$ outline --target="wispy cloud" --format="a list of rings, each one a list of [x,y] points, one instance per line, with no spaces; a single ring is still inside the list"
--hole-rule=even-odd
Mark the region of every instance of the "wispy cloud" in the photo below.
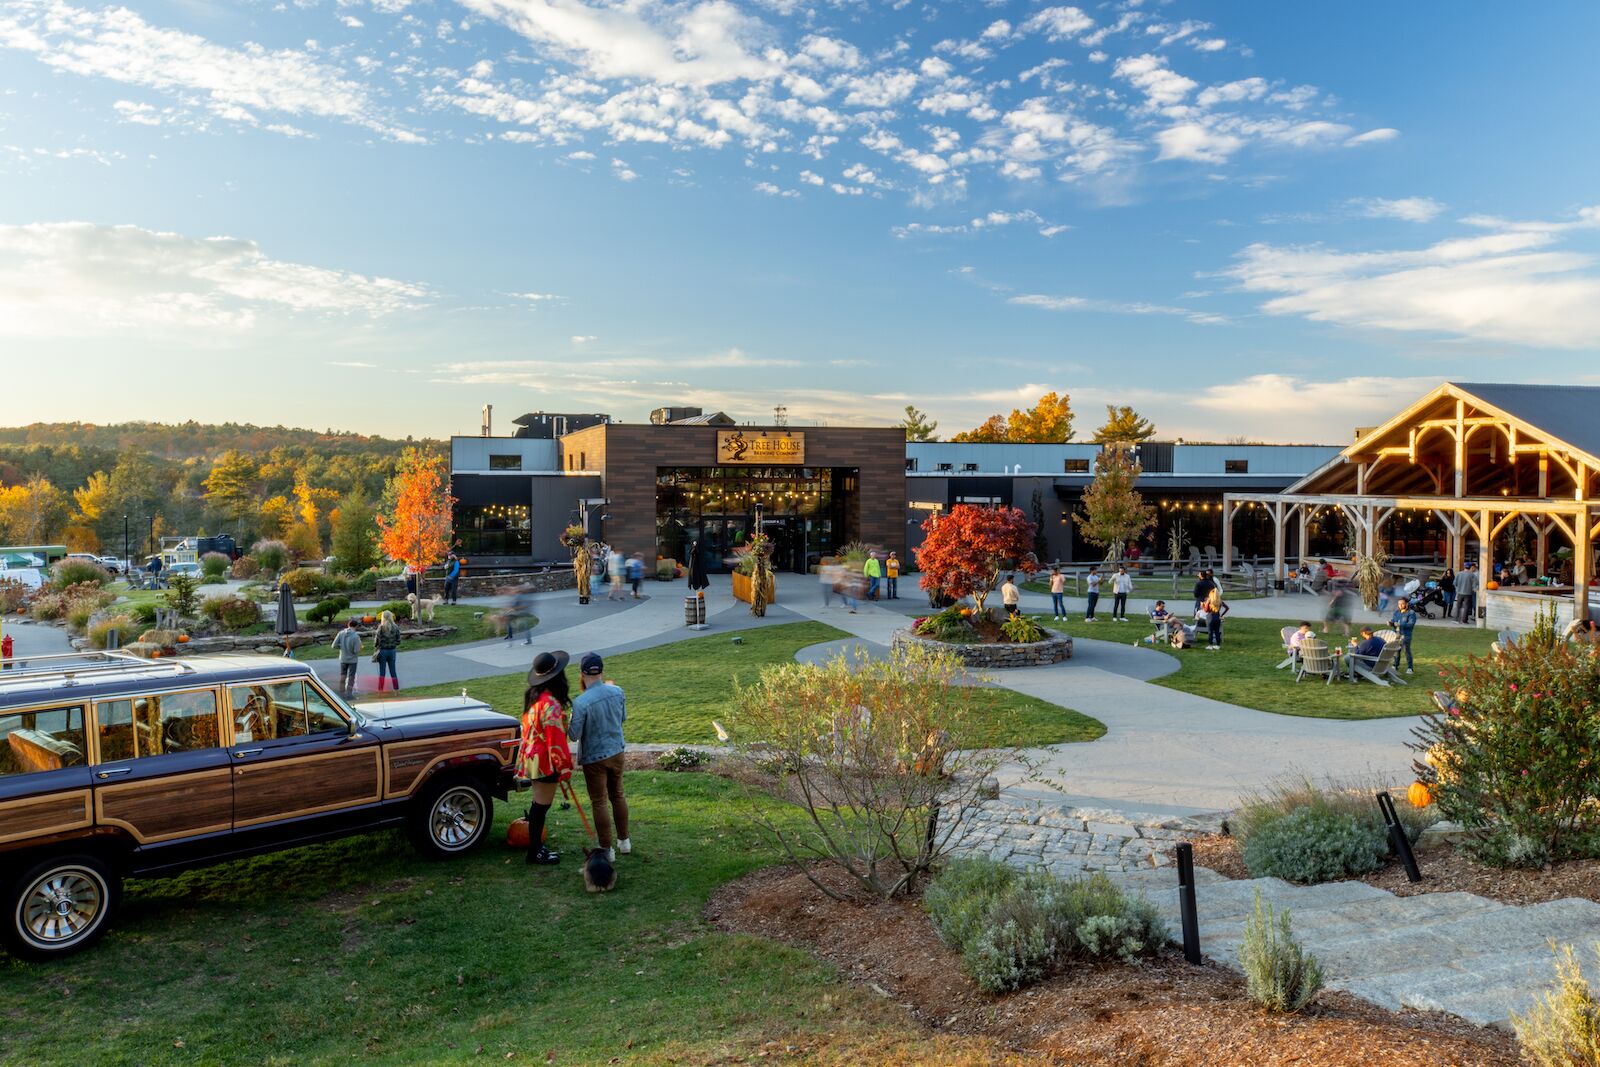
[[[1371,218],[1390,218],[1413,222],[1429,222],[1445,210],[1445,205],[1428,197],[1409,197],[1395,199],[1373,198],[1361,198],[1350,201],[1350,205],[1361,215]]]
[[[1007,299],[1008,304],[1059,312],[1093,312],[1129,315],[1156,315],[1181,317],[1199,325],[1221,325],[1228,321],[1224,315],[1181,307],[1142,302],[1120,302],[1066,295],[1022,294]]]

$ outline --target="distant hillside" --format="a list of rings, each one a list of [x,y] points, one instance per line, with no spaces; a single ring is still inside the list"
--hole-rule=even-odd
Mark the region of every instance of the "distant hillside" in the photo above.
[[[205,424],[192,421],[179,424],[135,422],[102,425],[90,423],[37,423],[26,426],[0,428],[0,446],[61,448],[67,446],[114,455],[135,451],[170,460],[214,457],[229,449],[264,455],[277,448],[314,452],[327,456],[357,454],[398,454],[410,444],[433,445],[433,439],[393,439],[332,430],[320,431],[279,426],[269,427],[235,423]]]

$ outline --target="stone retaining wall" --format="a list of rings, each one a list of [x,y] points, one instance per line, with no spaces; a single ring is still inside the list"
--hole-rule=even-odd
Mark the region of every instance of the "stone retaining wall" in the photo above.
[[[130,642],[122,650],[145,656],[157,649],[165,655],[196,655],[210,653],[281,653],[286,642],[291,649],[310,645],[330,643],[337,629],[314,631],[302,630],[286,637],[270,633],[245,635],[194,636],[187,642],[162,645],[151,642]],[[435,638],[449,636],[458,630],[453,626],[412,626],[402,623],[403,639]],[[81,651],[92,648],[87,638],[79,637],[71,641],[74,648]],[[357,627],[369,647],[374,627]]]
[[[1222,815],[1184,817],[1151,815],[997,800],[985,804],[970,816],[952,850],[959,854],[984,855],[1012,867],[1045,869],[1062,878],[1100,871],[1117,872],[1168,866],[1172,862],[1168,854],[1178,841],[1197,833],[1216,832]]]
[[[952,653],[966,666],[982,669],[999,669],[1045,665],[1063,661],[1072,657],[1073,643],[1071,636],[1054,636],[1044,641],[1031,643],[961,644],[943,642],[919,636],[908,630],[899,630],[892,635],[891,647],[897,649],[913,646],[938,648]]]
[[[463,576],[458,583],[457,596],[473,597],[494,596],[509,586],[531,586],[533,592],[551,592],[574,587],[573,574],[570,566],[548,571]],[[401,576],[379,578],[374,596],[384,601],[405,599],[406,594],[405,582]],[[424,582],[424,596],[442,597],[444,582],[442,577],[429,576]]]

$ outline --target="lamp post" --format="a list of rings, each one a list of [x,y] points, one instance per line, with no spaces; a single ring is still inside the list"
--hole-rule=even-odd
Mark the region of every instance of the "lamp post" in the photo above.
[[[131,562],[129,558],[130,547],[129,542],[129,515],[125,513],[124,518],[124,547],[123,560],[125,572],[131,569]]]

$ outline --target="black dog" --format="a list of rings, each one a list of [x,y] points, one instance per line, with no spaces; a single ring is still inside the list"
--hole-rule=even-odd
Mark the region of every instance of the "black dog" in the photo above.
[[[582,869],[585,887],[588,892],[595,893],[609,891],[615,887],[616,881],[615,869],[607,856],[607,850],[602,848],[586,848],[585,853],[586,857]]]

